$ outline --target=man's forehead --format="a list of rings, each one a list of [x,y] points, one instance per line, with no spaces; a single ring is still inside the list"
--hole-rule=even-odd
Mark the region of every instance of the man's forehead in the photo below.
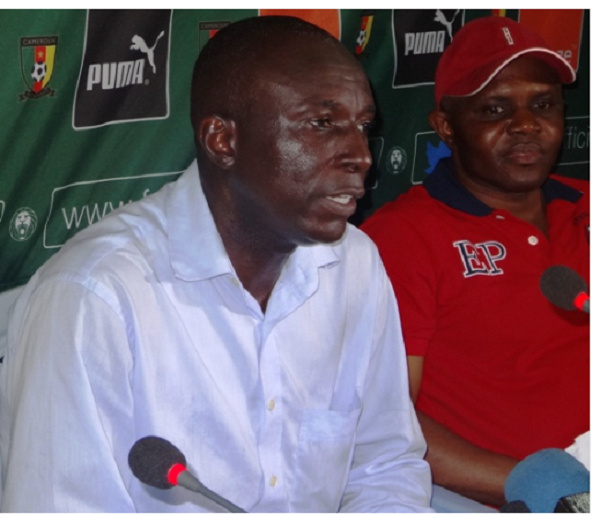
[[[264,69],[265,76],[277,82],[290,84],[313,83],[324,86],[330,83],[334,84],[338,81],[341,87],[345,82],[352,82],[359,86],[368,86],[368,79],[362,67],[352,57],[336,49],[326,48],[322,51],[304,52],[294,58],[284,52],[273,57]]]
[[[368,81],[360,69],[341,74],[330,67],[325,67],[320,74],[314,68],[306,69],[304,74],[275,74],[262,84],[262,88],[266,94],[263,99],[268,102],[277,100],[279,104],[283,103],[294,108],[320,108],[332,111],[352,107],[368,113],[376,113],[376,108]]]

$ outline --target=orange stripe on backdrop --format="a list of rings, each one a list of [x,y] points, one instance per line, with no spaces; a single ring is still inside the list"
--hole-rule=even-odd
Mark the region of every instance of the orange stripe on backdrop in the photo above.
[[[326,30],[339,39],[341,35],[340,18],[340,14],[338,9],[260,9],[258,14],[262,16],[269,15],[281,15],[296,16],[314,24]]]
[[[581,9],[521,9],[519,12],[519,22],[525,24],[538,32],[546,41],[551,48],[561,54],[572,66],[577,72],[579,63],[580,45],[583,27],[583,19],[584,11]]]

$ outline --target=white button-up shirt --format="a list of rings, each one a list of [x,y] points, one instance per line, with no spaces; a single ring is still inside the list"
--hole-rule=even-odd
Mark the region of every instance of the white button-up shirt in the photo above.
[[[151,434],[167,439],[185,454],[189,468],[207,487],[246,510],[266,512],[301,511],[429,511],[431,473],[423,458],[425,445],[408,393],[405,354],[395,299],[376,250],[366,236],[351,226],[338,244],[299,247],[288,259],[263,314],[257,301],[241,285],[224,248],[205,199],[195,163],[179,179],[152,196],[118,210],[76,236],[35,275],[16,304],[9,327],[7,355],[0,367],[1,407],[0,438],[4,474],[3,511],[220,511],[216,504],[178,486],[164,491],[143,484],[131,472],[127,462],[129,450],[138,439]]]

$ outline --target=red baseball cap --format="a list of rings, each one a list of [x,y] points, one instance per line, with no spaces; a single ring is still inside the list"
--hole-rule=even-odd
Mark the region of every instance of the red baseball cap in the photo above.
[[[569,62],[556,52],[550,49],[542,37],[530,28],[506,17],[493,16],[476,19],[464,25],[456,34],[453,40],[444,52],[438,64],[435,80],[435,99],[438,109],[443,96],[470,96],[476,94],[488,85],[499,72],[512,61],[526,54],[537,58],[545,62],[556,70],[562,83],[570,83],[575,81],[576,75]]]

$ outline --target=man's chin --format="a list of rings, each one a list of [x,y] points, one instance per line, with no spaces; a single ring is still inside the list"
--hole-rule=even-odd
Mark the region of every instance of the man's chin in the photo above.
[[[345,236],[347,227],[346,222],[341,227],[324,231],[319,231],[315,233],[310,237],[310,241],[306,243],[306,245],[323,244],[334,244],[339,242]]]
[[[511,187],[512,192],[519,193],[525,193],[537,190],[541,188],[548,178],[549,173],[532,173],[528,175],[526,174],[513,180]]]

